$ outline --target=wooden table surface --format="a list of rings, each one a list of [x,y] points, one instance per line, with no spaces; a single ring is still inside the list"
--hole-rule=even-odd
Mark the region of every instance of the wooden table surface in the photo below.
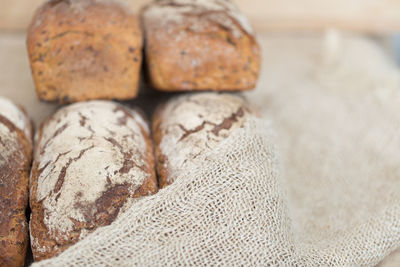
[[[332,27],[343,29],[377,33],[400,32],[400,1],[396,0],[233,0],[250,19],[256,30],[261,31],[305,31],[321,30]],[[34,11],[44,0],[0,0],[0,30],[13,31],[23,31],[28,25]],[[126,2],[136,11],[150,0],[121,0]]]

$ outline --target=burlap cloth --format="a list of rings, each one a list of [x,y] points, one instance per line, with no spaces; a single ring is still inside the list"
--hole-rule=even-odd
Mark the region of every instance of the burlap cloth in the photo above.
[[[359,37],[343,37],[331,32],[325,38],[303,37],[292,38],[280,37],[261,37],[264,59],[263,73],[257,90],[247,95],[249,100],[261,107],[264,119],[250,119],[245,128],[237,130],[213,151],[197,159],[197,168],[184,171],[176,182],[156,195],[139,200],[116,222],[95,232],[56,258],[38,263],[34,266],[97,265],[117,266],[212,265],[237,266],[241,265],[324,266],[375,266],[400,246],[400,72],[375,41]],[[400,264],[398,256],[394,255],[381,266],[395,266]]]

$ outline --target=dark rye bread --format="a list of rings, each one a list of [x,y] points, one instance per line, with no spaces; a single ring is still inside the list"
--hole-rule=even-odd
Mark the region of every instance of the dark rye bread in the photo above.
[[[105,101],[91,101],[72,105],[62,108],[44,123],[38,133],[30,181],[30,203],[32,211],[30,225],[32,251],[36,261],[52,257],[60,253],[99,227],[111,224],[125,209],[129,208],[136,198],[156,193],[158,189],[155,171],[153,149],[147,124],[139,113],[116,103]]]
[[[138,90],[138,85],[142,59],[142,34],[137,16],[130,13],[129,9],[119,2],[110,0],[51,0],[44,3],[37,11],[29,27],[27,37],[27,43],[32,73],[39,98],[46,101],[71,102],[98,99],[130,99],[136,97]]]
[[[0,97],[0,266],[23,266],[28,242],[28,233],[27,220],[25,213],[28,202],[28,180],[32,155],[32,126],[24,111],[15,106],[11,101]]]
[[[152,129],[156,152],[156,164],[159,177],[159,184],[161,188],[173,183],[183,169],[191,168],[193,160],[199,156],[209,151],[219,143],[230,135],[233,130],[242,127],[249,117],[259,115],[256,111],[252,109],[244,98],[238,95],[229,94],[205,93],[183,95],[173,98],[158,108],[153,118]]]
[[[237,91],[253,89],[257,83],[260,67],[260,49],[250,25],[247,20],[230,0],[155,0],[142,10],[141,17],[145,38],[145,56],[148,75],[151,83],[156,89],[164,91],[189,91],[196,90]]]

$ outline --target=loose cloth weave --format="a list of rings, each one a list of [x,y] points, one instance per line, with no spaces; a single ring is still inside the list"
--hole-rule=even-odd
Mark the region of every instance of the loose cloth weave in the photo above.
[[[375,41],[353,36],[343,37],[333,31],[320,41],[307,37],[298,40],[295,46],[287,37],[265,37],[261,39],[264,55],[263,74],[256,92],[248,94],[249,100],[261,107],[265,119],[250,119],[243,128],[237,130],[210,153],[196,159],[196,168],[184,171],[175,183],[153,196],[140,199],[119,219],[109,226],[101,228],[56,258],[38,263],[33,266],[66,266],[70,265],[105,266],[163,266],[167,265],[264,266],[270,265],[289,266],[374,266],[400,246],[400,72]]]

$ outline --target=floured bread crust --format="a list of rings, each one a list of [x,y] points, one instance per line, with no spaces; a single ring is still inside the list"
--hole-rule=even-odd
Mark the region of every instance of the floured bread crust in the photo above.
[[[145,34],[145,46],[146,62],[149,78],[155,88],[165,91],[212,90],[248,90],[254,88],[258,78],[260,66],[260,49],[250,25],[247,20],[230,0],[200,0],[196,1],[184,0],[156,0],[142,10],[141,18]]]
[[[61,109],[43,124],[38,134],[30,183],[30,201],[32,212],[30,224],[32,249],[35,260],[42,260],[58,254],[84,237],[98,227],[111,224],[123,211],[133,203],[134,198],[157,193],[157,184],[154,168],[153,150],[148,127],[140,114],[119,104],[105,101],[94,101],[71,105]]]
[[[161,188],[173,183],[182,170],[190,167],[194,159],[212,149],[220,142],[229,136],[234,129],[242,127],[248,118],[257,114],[248,104],[245,99],[240,96],[231,94],[200,93],[179,96],[171,99],[157,110],[153,119],[153,133],[156,149],[156,157],[157,169],[159,176],[159,183]]]
[[[1,97],[0,98],[0,116],[4,117],[13,123],[19,130],[23,131],[30,141],[32,134],[32,127],[31,122],[27,115],[25,111],[19,107],[16,106],[13,102],[8,99]]]
[[[27,220],[25,213],[28,202],[28,180],[32,155],[32,126],[24,111],[14,105],[11,101],[0,97],[0,266],[23,266],[28,242],[28,233]]]
[[[124,5],[118,1],[96,0],[50,0],[41,6],[37,11],[28,29],[27,40],[28,51],[32,73],[39,98],[46,101],[71,102],[95,99],[130,99],[137,96],[139,77],[142,59],[142,35],[138,18]]]

